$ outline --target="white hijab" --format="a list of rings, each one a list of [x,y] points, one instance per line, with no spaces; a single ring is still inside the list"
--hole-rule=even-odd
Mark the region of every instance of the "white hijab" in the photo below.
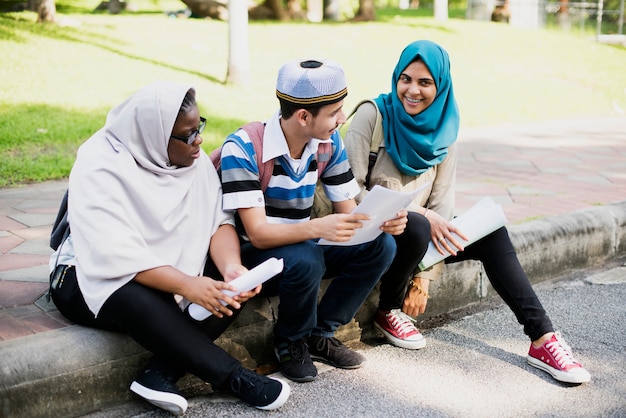
[[[187,91],[196,92],[190,87],[167,82],[157,82],[144,87],[109,112],[105,125],[80,147],[69,181],[69,218],[76,259],[77,276],[81,290],[90,309],[96,314],[111,294],[128,282],[139,272],[164,265],[171,265],[190,275],[197,275],[202,272],[211,237],[222,223],[232,223],[232,216],[221,209],[222,193],[220,180],[208,156],[202,151],[199,159],[189,167],[169,166],[167,147],[180,108]]]

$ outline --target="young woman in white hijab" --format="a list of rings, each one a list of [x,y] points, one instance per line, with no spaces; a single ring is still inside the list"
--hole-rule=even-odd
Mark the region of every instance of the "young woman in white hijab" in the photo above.
[[[288,399],[290,389],[286,383],[257,374],[242,367],[241,363],[212,342],[230,323],[243,302],[258,293],[260,288],[230,298],[222,290],[235,290],[228,282],[247,270],[241,263],[239,242],[231,214],[223,212],[221,183],[211,161],[200,146],[206,120],[200,117],[193,87],[167,82],[156,82],[141,89],[109,112],[105,125],[80,147],[69,181],[68,217],[72,233],[50,260],[54,271],[63,277],[62,286],[51,295],[61,313],[76,323],[106,329],[126,332],[154,355],[146,368],[131,385],[131,390],[152,403],[175,414],[183,414],[188,404],[174,385],[187,371],[260,409],[276,409]],[[195,322],[180,308],[191,302],[200,304],[214,315],[202,323]]]

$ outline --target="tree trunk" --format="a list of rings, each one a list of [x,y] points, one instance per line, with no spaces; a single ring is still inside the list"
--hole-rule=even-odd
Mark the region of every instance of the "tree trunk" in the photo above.
[[[289,18],[288,14],[285,10],[284,8],[281,0],[265,0],[265,4],[271,9],[278,20],[285,21],[289,20]]]
[[[41,0],[37,9],[38,17],[37,22],[40,23],[50,22],[53,23],[56,21],[56,8],[54,0]]]
[[[120,0],[109,0],[108,9],[109,13],[112,14],[119,14],[122,10],[123,6]]]
[[[227,83],[242,84],[248,84],[250,77],[249,51],[248,38],[248,15],[247,0],[230,0],[229,5],[229,57],[227,77]]]
[[[307,12],[306,17],[308,21],[316,23],[323,21],[324,17],[324,9],[323,0],[306,0],[306,4]]]
[[[448,20],[448,0],[434,0],[434,16],[435,20],[444,21]]]
[[[376,18],[375,11],[375,7],[374,0],[359,0],[359,9],[356,15],[352,21],[374,21]]]
[[[341,0],[324,0],[324,20],[336,21],[340,21],[340,12]]]
[[[306,19],[306,13],[303,9],[300,0],[287,0],[287,13],[289,18],[292,19],[302,20]]]

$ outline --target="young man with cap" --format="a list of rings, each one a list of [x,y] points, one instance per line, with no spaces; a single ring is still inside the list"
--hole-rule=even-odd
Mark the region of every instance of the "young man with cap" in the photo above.
[[[243,228],[242,260],[250,266],[256,265],[271,257],[282,258],[285,266],[283,272],[265,283],[263,292],[268,295],[279,295],[278,316],[274,330],[274,347],[283,375],[294,381],[305,382],[316,379],[317,370],[311,359],[322,361],[337,367],[349,369],[361,367],[365,357],[345,346],[333,336],[337,328],[350,322],[395,255],[395,242],[389,234],[400,234],[406,225],[406,212],[380,226],[384,232],[373,241],[358,245],[321,246],[316,243],[319,238],[337,242],[347,242],[369,217],[362,214],[349,214],[356,205],[354,198],[359,191],[350,168],[342,141],[336,128],[347,120],[342,108],[347,89],[343,71],[338,64],[327,60],[305,60],[286,63],[279,71],[276,92],[281,108],[266,122],[262,142],[262,165],[273,162],[269,182],[262,186],[255,148],[248,133],[241,129],[230,135],[222,148],[221,161],[224,210],[237,210],[237,218]],[[334,214],[310,220],[315,187],[319,176],[326,194],[333,203]],[[318,304],[320,284],[323,278],[333,279]],[[331,152],[322,154],[318,149],[320,143],[332,143]],[[324,168],[318,174],[318,165]]]

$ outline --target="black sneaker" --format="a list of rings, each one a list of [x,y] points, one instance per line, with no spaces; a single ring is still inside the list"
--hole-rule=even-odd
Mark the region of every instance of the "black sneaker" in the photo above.
[[[310,354],[312,359],[326,363],[338,368],[351,369],[360,368],[365,361],[365,357],[359,353],[343,345],[340,341],[333,337],[311,336],[309,339]]]
[[[182,415],[186,410],[188,406],[187,400],[179,393],[173,378],[161,370],[155,369],[147,369],[130,385],[130,390],[154,405],[176,415]]]
[[[281,407],[286,401],[290,394],[290,388],[288,384],[276,379],[261,375],[247,369],[242,368],[228,384],[228,389],[231,394],[259,409],[266,410],[272,410]]]
[[[286,341],[282,341],[275,345],[275,353],[280,365],[281,374],[293,381],[300,382],[309,382],[314,380],[317,376],[317,370],[311,359],[306,342],[302,338],[292,342]]]

